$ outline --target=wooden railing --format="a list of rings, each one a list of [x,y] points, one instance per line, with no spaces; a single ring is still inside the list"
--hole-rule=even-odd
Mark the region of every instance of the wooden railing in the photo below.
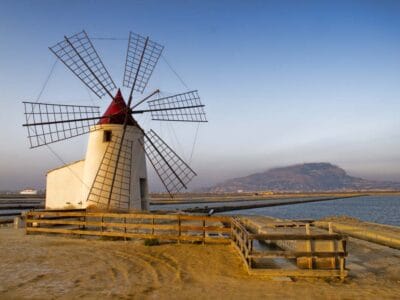
[[[172,214],[121,213],[107,213],[82,211],[70,212],[36,211],[26,213],[26,230],[27,234],[34,233],[51,233],[85,235],[130,238],[135,238],[167,240],[186,241],[208,243],[230,243],[230,236],[231,232],[230,217],[225,217]]]
[[[266,276],[311,277],[338,277],[343,278],[348,274],[345,268],[346,246],[346,239],[342,235],[331,232],[327,233],[310,233],[309,224],[288,222],[272,222],[270,226],[276,228],[289,227],[288,231],[281,233],[256,234],[249,231],[247,227],[236,217],[173,214],[121,213],[93,212],[82,210],[78,211],[35,211],[26,213],[26,234],[39,233],[66,234],[97,236],[126,239],[130,238],[153,239],[172,241],[181,241],[207,243],[233,243],[240,254],[249,274]],[[277,258],[296,259],[298,264],[291,264],[292,268],[265,268],[257,263],[261,260]],[[255,249],[254,240],[282,246],[266,251]],[[319,241],[327,241],[333,245],[326,251],[315,250],[312,244]],[[313,264],[318,260],[327,259],[333,261],[330,269],[320,269],[318,265]],[[305,227],[306,233],[291,233],[290,228],[297,230]],[[301,259],[301,267],[298,266]]]
[[[306,232],[302,234],[273,233],[269,234],[255,234],[248,231],[238,218],[233,218],[231,222],[232,230],[232,240],[243,260],[249,274],[254,274],[268,276],[318,277],[339,277],[343,279],[347,274],[345,267],[345,257],[347,256],[346,247],[346,238],[342,235],[330,232],[329,234],[321,233],[311,234],[307,223],[306,227]],[[298,259],[304,259],[310,262],[307,268],[275,269],[256,266],[255,261],[262,259],[277,259],[275,258]],[[281,250],[255,251],[254,246],[254,240],[271,242],[273,244],[279,241],[285,241],[306,242],[306,251],[296,251],[295,247],[289,250]],[[334,243],[339,243],[341,247],[333,247],[327,251],[314,251],[311,242],[315,243],[319,241],[330,241]],[[333,263],[330,269],[314,269],[313,261],[319,259],[324,259],[329,258]]]

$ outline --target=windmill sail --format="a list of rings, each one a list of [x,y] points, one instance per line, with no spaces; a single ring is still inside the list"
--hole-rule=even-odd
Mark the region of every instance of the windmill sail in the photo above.
[[[49,48],[82,82],[100,98],[107,94],[112,98],[111,91],[117,88],[114,83],[85,31],[81,32],[66,38],[64,40]]]
[[[187,184],[197,175],[163,140],[151,129],[145,136],[145,143],[144,141],[145,152],[150,161],[165,187],[171,196],[175,193],[187,188]]]
[[[197,90],[184,93],[174,95],[153,100],[147,101],[149,108],[148,112],[152,113],[151,114],[152,120],[163,121],[173,121],[196,122],[207,122],[206,115],[205,116],[204,106],[201,102]]]
[[[99,107],[95,106],[66,105],[31,102],[23,102],[25,113],[25,122],[24,127],[27,127],[28,133],[28,137],[30,144],[30,148],[34,148],[84,134],[89,132],[91,127],[96,124],[100,117]]]
[[[165,187],[171,196],[175,193],[187,188],[187,184],[197,175],[182,158],[172,149],[151,129],[146,135],[131,115],[135,114],[150,113],[152,120],[163,121],[207,122],[204,107],[196,90],[156,99],[151,98],[161,91],[157,90],[132,105],[133,92],[143,93],[163,51],[164,47],[146,37],[130,32],[123,79],[123,85],[130,89],[128,101],[125,103],[119,91],[115,98],[111,92],[116,88],[115,84],[100,58],[86,32],[82,31],[63,40],[49,48],[88,88],[100,98],[107,94],[112,98],[114,108],[119,96],[124,104],[118,109],[107,110],[102,117],[97,106],[70,105],[28,102],[24,102],[26,123],[22,126],[27,127],[31,149],[100,129],[112,124],[112,127],[122,125],[117,135],[110,135],[111,141],[107,140],[108,144],[103,156],[87,156],[86,159],[93,157],[98,168],[85,179],[88,189],[87,204],[110,209],[131,209],[130,205],[136,205],[135,194],[137,190],[141,190],[140,201],[147,201],[147,184],[144,177],[137,180],[138,168],[131,166],[136,163],[141,164],[145,167],[145,155],[150,161]],[[138,137],[144,151],[132,153]],[[136,111],[136,106],[148,102],[148,109]],[[129,126],[134,127],[135,135],[130,134]],[[141,203],[141,208],[147,207],[147,202]],[[136,191],[131,195],[131,188]],[[92,135],[98,138],[103,135]],[[104,151],[105,144],[100,149]],[[141,176],[146,177],[146,171]],[[60,201],[58,194],[56,201]]]
[[[90,190],[87,200],[89,205],[95,204],[98,207],[117,209],[130,209],[130,194],[131,177],[132,155],[132,141],[126,138],[122,141],[120,136],[115,135],[107,147]]]
[[[141,93],[144,91],[162,52],[164,47],[161,45],[147,38],[132,32],[130,32],[127,52],[123,82],[124,86]]]

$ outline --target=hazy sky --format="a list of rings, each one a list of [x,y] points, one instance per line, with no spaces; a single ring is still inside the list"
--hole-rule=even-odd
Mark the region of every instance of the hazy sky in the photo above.
[[[85,29],[91,37],[114,37],[122,40],[92,40],[117,85],[121,84],[128,34],[129,30],[149,36],[165,46],[164,56],[190,89],[198,89],[206,107],[209,123],[200,125],[191,165],[200,175],[193,181],[192,188],[212,184],[225,179],[265,170],[271,167],[307,162],[331,162],[345,168],[350,174],[373,179],[400,180],[400,1],[199,1],[0,1],[0,119],[2,123],[0,151],[0,190],[30,187],[44,188],[46,170],[63,164],[47,147],[30,150],[23,123],[23,100],[35,101],[55,61],[53,54],[47,48],[63,38]],[[57,63],[40,100],[44,102],[98,105],[103,109],[110,103],[108,98],[99,99],[88,91],[61,63]],[[141,117],[143,127],[156,129],[184,158],[189,160],[197,126],[192,124],[152,122]],[[148,93],[158,87],[166,94],[188,90],[161,59],[148,86]],[[87,136],[56,144],[51,148],[66,162],[82,159],[85,153]],[[153,190],[158,189],[159,182],[151,180]]]

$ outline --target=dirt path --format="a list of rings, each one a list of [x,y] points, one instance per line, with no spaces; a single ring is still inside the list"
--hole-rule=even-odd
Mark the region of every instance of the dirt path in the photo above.
[[[334,280],[298,280],[294,282],[287,282],[251,277],[246,274],[237,253],[229,246],[175,244],[146,247],[141,241],[134,242],[91,240],[66,237],[31,235],[26,237],[23,230],[0,229],[0,299],[17,299],[21,298],[40,299],[102,298],[141,299],[145,298],[196,299],[256,299],[268,297],[297,299],[352,299],[356,298],[373,299],[400,299],[400,251],[351,239],[349,245],[350,256],[348,266],[352,270],[350,278],[344,283]]]

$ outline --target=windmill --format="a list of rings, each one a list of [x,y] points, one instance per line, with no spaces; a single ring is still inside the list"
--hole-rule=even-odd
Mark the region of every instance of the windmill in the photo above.
[[[59,60],[95,94],[100,98],[107,96],[111,98],[111,102],[104,114],[100,116],[100,110],[98,106],[67,105],[32,102],[24,102],[25,122],[31,149],[89,133],[89,139],[85,159],[48,172],[46,186],[46,208],[62,208],[69,206],[84,208],[91,207],[112,210],[148,209],[148,189],[146,165],[146,156],[154,168],[170,196],[186,188],[196,174],[184,160],[153,130],[145,132],[134,118],[134,114],[150,114],[152,120],[172,122],[207,122],[203,105],[196,90],[160,98],[160,91],[156,90],[145,97],[134,101],[134,94],[143,93],[160,57],[164,47],[146,37],[130,31],[122,85],[130,91],[127,103],[105,67],[86,32],[82,31],[69,37],[65,36],[62,41],[49,48]],[[143,110],[137,108],[145,103],[149,106]]]

